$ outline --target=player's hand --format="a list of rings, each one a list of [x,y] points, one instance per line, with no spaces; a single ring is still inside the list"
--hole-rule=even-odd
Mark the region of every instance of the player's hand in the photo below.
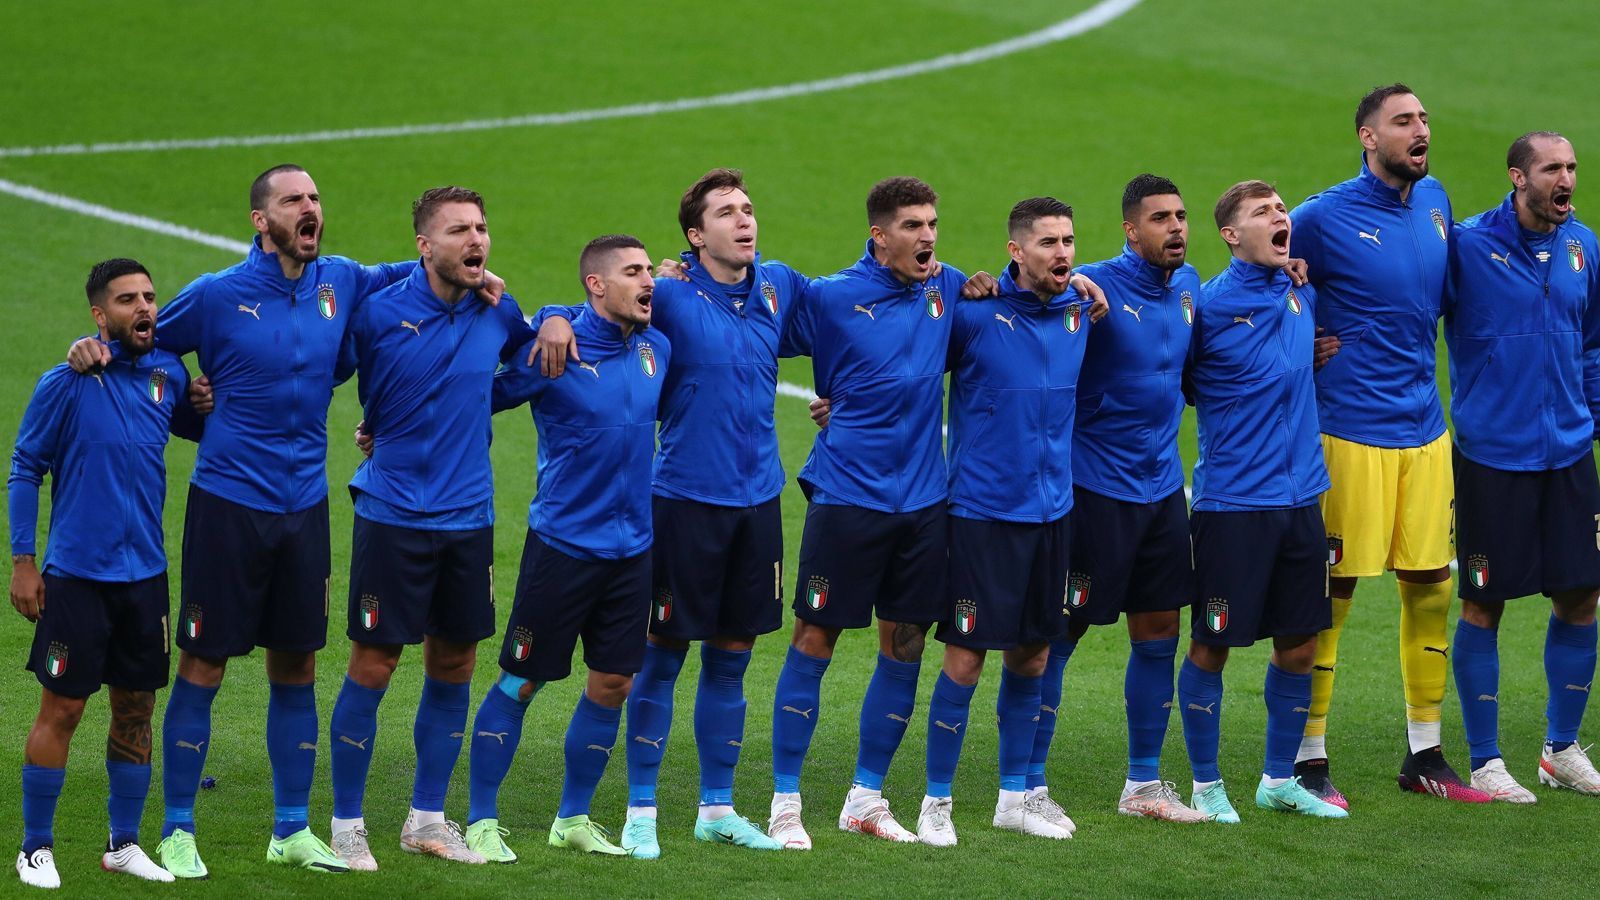
[[[505,291],[506,285],[505,281],[491,271],[485,270],[483,281],[479,287],[478,292],[489,305],[497,306]]]
[[[210,414],[214,408],[214,394],[208,377],[203,375],[190,382],[188,397],[189,403],[194,412],[202,416]]]
[[[688,274],[688,267],[678,258],[663,258],[657,267],[655,273],[656,277],[686,282],[690,281]]]
[[[942,273],[942,263],[935,255],[932,259],[932,268],[930,274],[930,281],[932,278],[936,278]]]
[[[1308,266],[1304,258],[1291,258],[1282,269],[1288,275],[1295,286],[1304,286],[1308,281]]]
[[[11,600],[18,612],[31,622],[37,622],[44,609],[45,587],[32,555],[13,557],[14,562],[11,586]]]
[[[70,367],[79,374],[99,374],[111,360],[111,354],[108,345],[101,341],[96,337],[84,337],[73,344],[69,350],[67,361]]]
[[[1088,298],[1091,302],[1088,312],[1091,323],[1096,323],[1102,320],[1109,312],[1109,302],[1104,292],[1092,279],[1080,274],[1074,274],[1069,281],[1069,285],[1082,297]]]
[[[356,427],[353,437],[357,448],[362,452],[365,457],[370,458],[373,452],[374,439],[372,433],[367,430],[365,421],[361,420]]]
[[[1325,335],[1326,328],[1318,327],[1316,331],[1317,336],[1314,342],[1314,370],[1319,370],[1337,354],[1341,346],[1339,338],[1335,335]]]
[[[819,397],[809,402],[809,415],[819,430],[827,426],[831,415],[831,399]]]
[[[999,291],[998,280],[993,276],[985,271],[980,270],[970,277],[963,285],[961,289],[961,297],[968,299],[974,299],[997,296]]]
[[[527,360],[528,365],[533,365],[534,357],[542,354],[541,371],[547,378],[559,378],[564,372],[567,360],[580,363],[581,359],[570,322],[560,315],[550,315],[542,325]]]

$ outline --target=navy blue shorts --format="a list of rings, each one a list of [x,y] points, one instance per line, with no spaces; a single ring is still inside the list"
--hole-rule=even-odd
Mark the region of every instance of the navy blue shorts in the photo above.
[[[1003,650],[1023,645],[1047,643],[1065,635],[1067,618],[1064,594],[1073,539],[1070,514],[1050,523],[1019,523],[948,516],[949,575],[946,613],[935,635],[942,642],[972,649]]]
[[[587,560],[574,558],[545,543],[530,529],[526,536],[513,604],[500,657],[500,667],[510,674],[537,682],[558,681],[569,676],[576,642],[582,637],[585,665],[593,671],[632,676],[642,667],[651,599],[651,552],[616,560]]]
[[[824,628],[860,628],[870,626],[874,616],[889,622],[928,625],[943,619],[946,602],[947,542],[946,505],[941,503],[913,512],[887,513],[850,506],[812,503],[808,506],[801,542],[796,598],[792,604],[797,618]]]
[[[475,643],[495,633],[493,582],[493,526],[463,531],[435,531],[414,529],[371,521],[358,515],[354,517],[347,633],[350,640],[372,645],[420,644],[425,635],[462,643]]]
[[[183,536],[182,595],[177,644],[181,649],[208,660],[246,655],[256,647],[291,652],[316,651],[324,646],[327,635],[330,557],[327,497],[306,510],[285,514],[268,513],[237,504],[190,485]]]
[[[83,579],[47,571],[42,574],[45,587],[45,607],[35,628],[28,666],[43,687],[56,694],[81,699],[96,693],[102,684],[135,691],[155,691],[169,684],[170,643],[168,578],[166,572],[134,582],[106,582]]]
[[[729,507],[657,496],[653,498],[654,545],[652,549],[654,597],[649,626],[651,634],[668,639],[691,641],[723,637],[748,639],[777,630],[782,624],[782,575],[783,537],[780,501],[777,497],[755,507]]]
[[[1216,646],[1248,646],[1267,637],[1313,636],[1332,626],[1332,613],[1328,590],[1328,545],[1320,507],[1315,504],[1303,507],[1236,512],[1194,511],[1191,516],[1196,586],[1192,616],[1192,640]]]
[[[1456,451],[1454,462],[1456,501],[1456,543],[1459,571],[1459,595],[1464,599],[1487,602],[1600,586],[1600,485],[1592,449],[1578,461],[1561,469],[1527,472],[1499,470],[1473,462]]]
[[[1074,488],[1074,517],[1085,526],[1073,530],[1072,569],[1067,588],[1068,610],[1076,624],[1105,625],[1116,623],[1120,615],[1177,610],[1190,604],[1194,590],[1188,507],[1182,489],[1151,503],[1137,503],[1114,498],[1080,487]]]

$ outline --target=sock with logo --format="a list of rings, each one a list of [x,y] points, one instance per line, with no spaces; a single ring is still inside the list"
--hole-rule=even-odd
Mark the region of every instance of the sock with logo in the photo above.
[[[777,681],[774,700],[772,750],[775,793],[797,793],[803,764],[820,715],[820,690],[823,677],[830,663],[829,659],[810,656],[791,645]]]
[[[564,743],[565,771],[557,817],[562,818],[588,814],[594,793],[604,773],[617,737],[622,714],[622,708],[610,708],[599,705],[584,694],[580,697],[569,724]]]
[[[1024,676],[1002,667],[997,699],[999,780],[1001,792],[1022,792],[1026,790],[1028,771],[1038,726],[1042,720],[1041,707],[1043,676]]]
[[[164,819],[162,834],[164,838],[179,829],[195,834],[194,804],[210,746],[211,728],[211,707],[219,689],[201,687],[175,675],[164,715],[162,727]]]
[[[1413,753],[1441,745],[1440,718],[1449,667],[1447,621],[1452,595],[1450,579],[1434,584],[1420,584],[1398,581],[1401,604],[1400,615],[1400,654],[1405,696],[1409,746]]]
[[[509,770],[519,742],[526,713],[532,698],[519,699],[517,695],[524,680],[502,672],[499,682],[489,688],[475,716],[469,753],[469,824],[485,819],[498,819],[497,802],[498,791]]]
[[[744,676],[752,655],[750,651],[730,651],[704,643],[701,648],[701,670],[696,695],[693,720],[700,771],[700,801],[702,813],[714,807],[731,806],[735,773],[744,737],[746,702],[743,691]]]
[[[1046,787],[1045,767],[1058,720],[1058,710],[1062,701],[1065,669],[1077,645],[1076,641],[1064,639],[1052,642],[1041,684],[1041,697],[1038,720],[1027,770],[1026,787],[1030,789]]]
[[[30,854],[40,847],[53,844],[53,822],[56,808],[64,783],[65,769],[24,764],[22,768],[22,812],[24,836],[21,849],[24,854]]]
[[[914,710],[916,689],[921,663],[896,661],[880,653],[875,670],[864,695],[860,717],[858,754],[854,785],[872,790],[880,790],[893,758],[902,740]]]
[[[951,797],[951,786],[966,732],[971,700],[977,685],[960,685],[941,670],[934,686],[929,708],[926,753],[927,796],[944,798]]]
[[[470,685],[466,682],[454,684],[425,677],[413,731],[416,765],[413,790],[412,809],[424,812],[442,812],[452,774],[458,760],[465,730],[470,696]]]
[[[269,686],[269,698],[266,726],[268,756],[271,764],[274,802],[274,837],[285,838],[307,827],[309,795],[315,770],[316,747],[319,731],[313,684],[287,684],[272,682]]]
[[[1302,738],[1311,700],[1312,675],[1288,672],[1269,662],[1265,678],[1264,697],[1267,712],[1264,774],[1270,779],[1288,779],[1294,775],[1294,756]]]
[[[675,685],[687,653],[687,649],[672,649],[647,640],[642,667],[634,680],[627,702],[626,751],[629,807],[654,807],[659,771],[664,755],[672,721]]]
[[[377,712],[385,691],[362,686],[346,675],[331,716],[330,725],[330,740],[331,774],[334,818],[350,820],[362,818],[364,795],[377,729]]]
[[[1552,615],[1548,625],[1544,654],[1544,661],[1549,694],[1547,704],[1547,741],[1557,744],[1575,742],[1588,700],[1596,666],[1597,623],[1592,622],[1584,626],[1571,625]]]
[[[1177,682],[1177,694],[1186,745],[1195,783],[1208,783],[1220,780],[1218,761],[1223,692],[1222,673],[1204,670],[1186,657],[1180,667]]]
[[[1496,630],[1482,628],[1461,618],[1456,627],[1453,667],[1457,690],[1463,713],[1463,724],[1470,750],[1472,770],[1476,770],[1489,761],[1502,756],[1498,743],[1498,698],[1499,664]]]
[[[152,777],[152,767],[149,763],[137,764],[107,759],[106,764],[109,785],[108,800],[108,815],[110,827],[110,846],[114,849],[128,843],[137,843],[138,833]]]
[[[1125,678],[1124,692],[1128,734],[1129,765],[1127,779],[1136,783],[1158,780],[1160,758],[1169,721],[1174,688],[1174,661],[1178,644],[1177,636],[1167,639],[1132,641]]]
[[[1312,674],[1312,697],[1304,735],[1296,758],[1296,762],[1326,758],[1325,736],[1335,679],[1339,639],[1353,602],[1351,598],[1333,597],[1331,601],[1332,609],[1332,626],[1318,635]]]

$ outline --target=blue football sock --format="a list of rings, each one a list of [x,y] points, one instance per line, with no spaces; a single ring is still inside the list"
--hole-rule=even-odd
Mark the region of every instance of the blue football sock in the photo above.
[[[1057,725],[1059,708],[1063,698],[1063,682],[1065,669],[1077,645],[1076,641],[1063,639],[1052,643],[1041,683],[1041,698],[1035,735],[1027,770],[1026,787],[1030,789],[1045,787],[1047,782],[1045,770],[1050,748]]]
[[[307,827],[309,795],[314,774],[319,726],[315,706],[314,684],[283,684],[270,682],[266,729],[266,741],[272,772],[274,804],[274,836],[280,838],[287,837]]]
[[[1043,717],[1040,712],[1043,676],[1022,676],[1002,667],[996,710],[999,724],[999,771],[1000,789],[1006,791],[1024,791],[1027,787],[1027,776],[1038,726]]]
[[[517,699],[498,685],[489,688],[474,718],[469,756],[469,824],[484,819],[498,819],[497,800],[498,791],[509,770],[519,742],[529,702]]]
[[[360,685],[347,675],[333,709],[330,725],[330,751],[334,818],[353,819],[362,818],[364,793],[377,730],[377,711],[385,692]]]
[[[1576,741],[1589,696],[1596,666],[1597,623],[1592,622],[1585,626],[1572,625],[1552,616],[1549,621],[1544,654],[1545,669],[1549,691],[1547,705],[1547,740],[1555,744],[1568,744]]]
[[[746,705],[743,689],[744,675],[752,655],[750,651],[735,652],[718,648],[706,642],[701,649],[702,667],[696,695],[693,720],[700,770],[701,806],[732,806],[734,776],[744,737]]]
[[[1125,677],[1124,690],[1128,735],[1128,780],[1138,782],[1158,780],[1160,758],[1170,718],[1170,709],[1174,688],[1174,662],[1178,644],[1177,636],[1167,639],[1132,641]]]
[[[465,729],[470,698],[470,685],[466,683],[452,684],[425,677],[413,732],[416,764],[411,808],[421,811],[442,812],[452,775],[458,760]]]
[[[647,641],[642,668],[635,678],[627,702],[626,753],[630,806],[654,808],[657,782],[671,727],[676,682],[687,653],[686,649],[673,649]]]
[[[1289,778],[1293,776],[1295,760],[1309,713],[1312,677],[1310,673],[1297,674],[1288,672],[1269,662],[1265,678],[1264,697],[1267,713],[1264,774],[1271,778]]]
[[[194,817],[195,799],[203,773],[211,739],[211,707],[219,689],[198,686],[180,676],[175,676],[164,714],[162,732],[164,821],[162,831],[163,839],[179,828],[194,835],[196,827]]]
[[[934,686],[928,714],[926,760],[927,796],[946,798],[951,796],[951,787],[967,728],[971,701],[977,685],[960,685],[941,670]]]
[[[1195,782],[1209,782],[1219,780],[1218,760],[1223,691],[1222,674],[1203,670],[1186,657],[1180,667],[1177,683],[1177,693],[1186,744]]]
[[[616,740],[622,713],[621,708],[611,709],[596,703],[582,694],[571,718],[564,742],[565,771],[557,818],[588,814],[593,796],[604,773]]]
[[[113,849],[127,843],[137,843],[138,833],[152,777],[152,765],[106,760],[109,786],[108,804],[111,844]]]
[[[811,657],[791,645],[777,681],[774,699],[772,748],[773,757],[774,791],[778,793],[798,793],[802,767],[820,715],[820,692],[822,679],[829,665],[830,659]]]
[[[860,715],[860,733],[854,785],[873,790],[881,790],[883,782],[913,714],[920,661],[909,663],[896,661],[879,653],[877,666],[866,690]]]
[[[58,800],[61,793],[65,775],[65,768],[53,768],[24,764],[22,768],[22,809],[24,836],[21,849],[24,854],[30,854],[41,846],[53,845],[53,821]]]
[[[1499,663],[1496,630],[1481,628],[1462,619],[1457,624],[1452,660],[1457,692],[1463,713],[1463,725],[1469,744],[1472,770],[1502,755],[1498,743],[1498,701]]]

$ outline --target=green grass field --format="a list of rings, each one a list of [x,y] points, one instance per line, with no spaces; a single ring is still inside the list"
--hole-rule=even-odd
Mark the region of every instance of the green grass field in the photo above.
[[[686,184],[712,165],[744,167],[761,217],[763,251],[816,275],[850,264],[862,251],[865,191],[885,175],[916,173],[942,192],[940,258],[969,271],[1002,264],[1005,213],[1018,198],[1049,192],[1076,206],[1081,263],[1117,253],[1120,186],[1140,170],[1172,176],[1195,214],[1190,259],[1208,276],[1226,259],[1209,214],[1222,188],[1248,176],[1274,180],[1290,203],[1357,171],[1352,108],[1371,85],[1401,79],[1416,88],[1433,116],[1433,171],[1451,190],[1458,219],[1497,203],[1507,188],[1502,162],[1510,140],[1531,128],[1563,130],[1581,151],[1600,143],[1587,85],[1600,80],[1600,27],[1567,4],[1429,0],[1379,12],[1368,5],[1147,1],[1104,27],[1066,41],[960,68],[767,102],[561,125],[373,139],[148,152],[0,157],[0,180],[247,241],[246,185],[256,172],[285,159],[304,164],[319,182],[328,223],[325,250],[371,261],[410,257],[409,203],[424,187],[457,182],[484,192],[496,245],[490,263],[527,307],[577,300],[576,251],[601,231],[637,232],[658,258],[680,249],[675,203]],[[1405,745],[1392,577],[1364,583],[1345,638],[1329,743],[1354,815],[1339,823],[1296,820],[1243,807],[1242,827],[1180,828],[1115,816],[1125,757],[1120,688],[1127,636],[1118,627],[1089,634],[1071,665],[1051,773],[1055,793],[1080,826],[1075,841],[1051,845],[989,828],[996,778],[994,727],[978,715],[955,789],[960,848],[897,847],[839,833],[832,824],[853,769],[857,710],[874,654],[869,633],[847,635],[824,687],[824,715],[806,770],[807,819],[817,850],[762,856],[695,844],[689,835],[698,794],[688,710],[698,659],[686,666],[661,792],[664,859],[654,863],[570,858],[542,846],[559,790],[562,733],[580,685],[551,685],[536,701],[501,807],[521,865],[469,870],[400,853],[396,839],[411,785],[410,723],[422,676],[413,652],[384,704],[365,811],[383,872],[330,882],[263,863],[272,806],[263,736],[266,687],[260,655],[234,661],[216,713],[210,772],[218,781],[196,810],[211,882],[158,887],[100,874],[96,858],[105,838],[104,699],[94,700],[80,730],[57,823],[57,859],[69,894],[288,896],[336,888],[349,896],[452,895],[886,894],[1399,895],[1572,891],[1562,879],[1600,814],[1596,801],[1541,790],[1537,808],[1468,808],[1397,792],[1393,778]],[[629,4],[330,5],[291,0],[263,7],[157,1],[119,5],[67,0],[9,7],[0,40],[0,147],[285,133],[492,118],[706,96],[915,62],[1023,35],[1089,7],[1087,0],[757,3],[726,10],[684,0]],[[0,431],[9,445],[34,382],[90,324],[80,285],[93,261],[126,254],[147,263],[163,298],[235,254],[25,200],[0,192],[0,268],[6,327],[0,333]],[[1503,742],[1512,771],[1530,785],[1542,736],[1544,603],[1515,604],[1503,625]],[[33,629],[13,613],[0,618],[0,783],[0,839],[21,836],[17,768],[39,688],[22,666]],[[499,601],[507,613],[532,481],[534,431],[525,413],[497,420]],[[1222,770],[1245,805],[1261,761],[1263,648],[1238,654],[1230,670]],[[743,812],[764,819],[768,794],[770,702],[786,634],[759,643],[748,680],[749,730],[736,794]],[[359,417],[353,386],[343,387],[329,412],[336,614],[348,575],[350,508],[343,489],[359,457],[345,437]],[[911,822],[922,790],[923,719],[916,717],[886,787],[898,813]],[[167,535],[175,575],[191,445],[169,449]],[[802,464],[813,432],[799,400],[779,397],[778,420],[789,473]],[[341,615],[334,615],[319,678],[319,713],[330,713],[347,654]],[[596,797],[596,819],[620,828],[626,789],[620,753]],[[793,484],[785,494],[787,571],[794,571],[803,501]],[[1445,747],[1458,766],[1467,758],[1454,693],[1446,699]],[[1190,777],[1174,716],[1163,773],[1184,786]],[[325,748],[312,803],[314,827],[325,836],[330,804]],[[473,703],[493,679],[498,638],[484,645]],[[161,815],[158,771],[143,834],[153,852]],[[939,658],[928,650],[918,712],[925,710]],[[448,809],[465,815],[465,753]],[[784,362],[784,379],[810,385],[807,362]],[[993,676],[974,702],[993,705]],[[4,874],[0,894],[23,890]]]

